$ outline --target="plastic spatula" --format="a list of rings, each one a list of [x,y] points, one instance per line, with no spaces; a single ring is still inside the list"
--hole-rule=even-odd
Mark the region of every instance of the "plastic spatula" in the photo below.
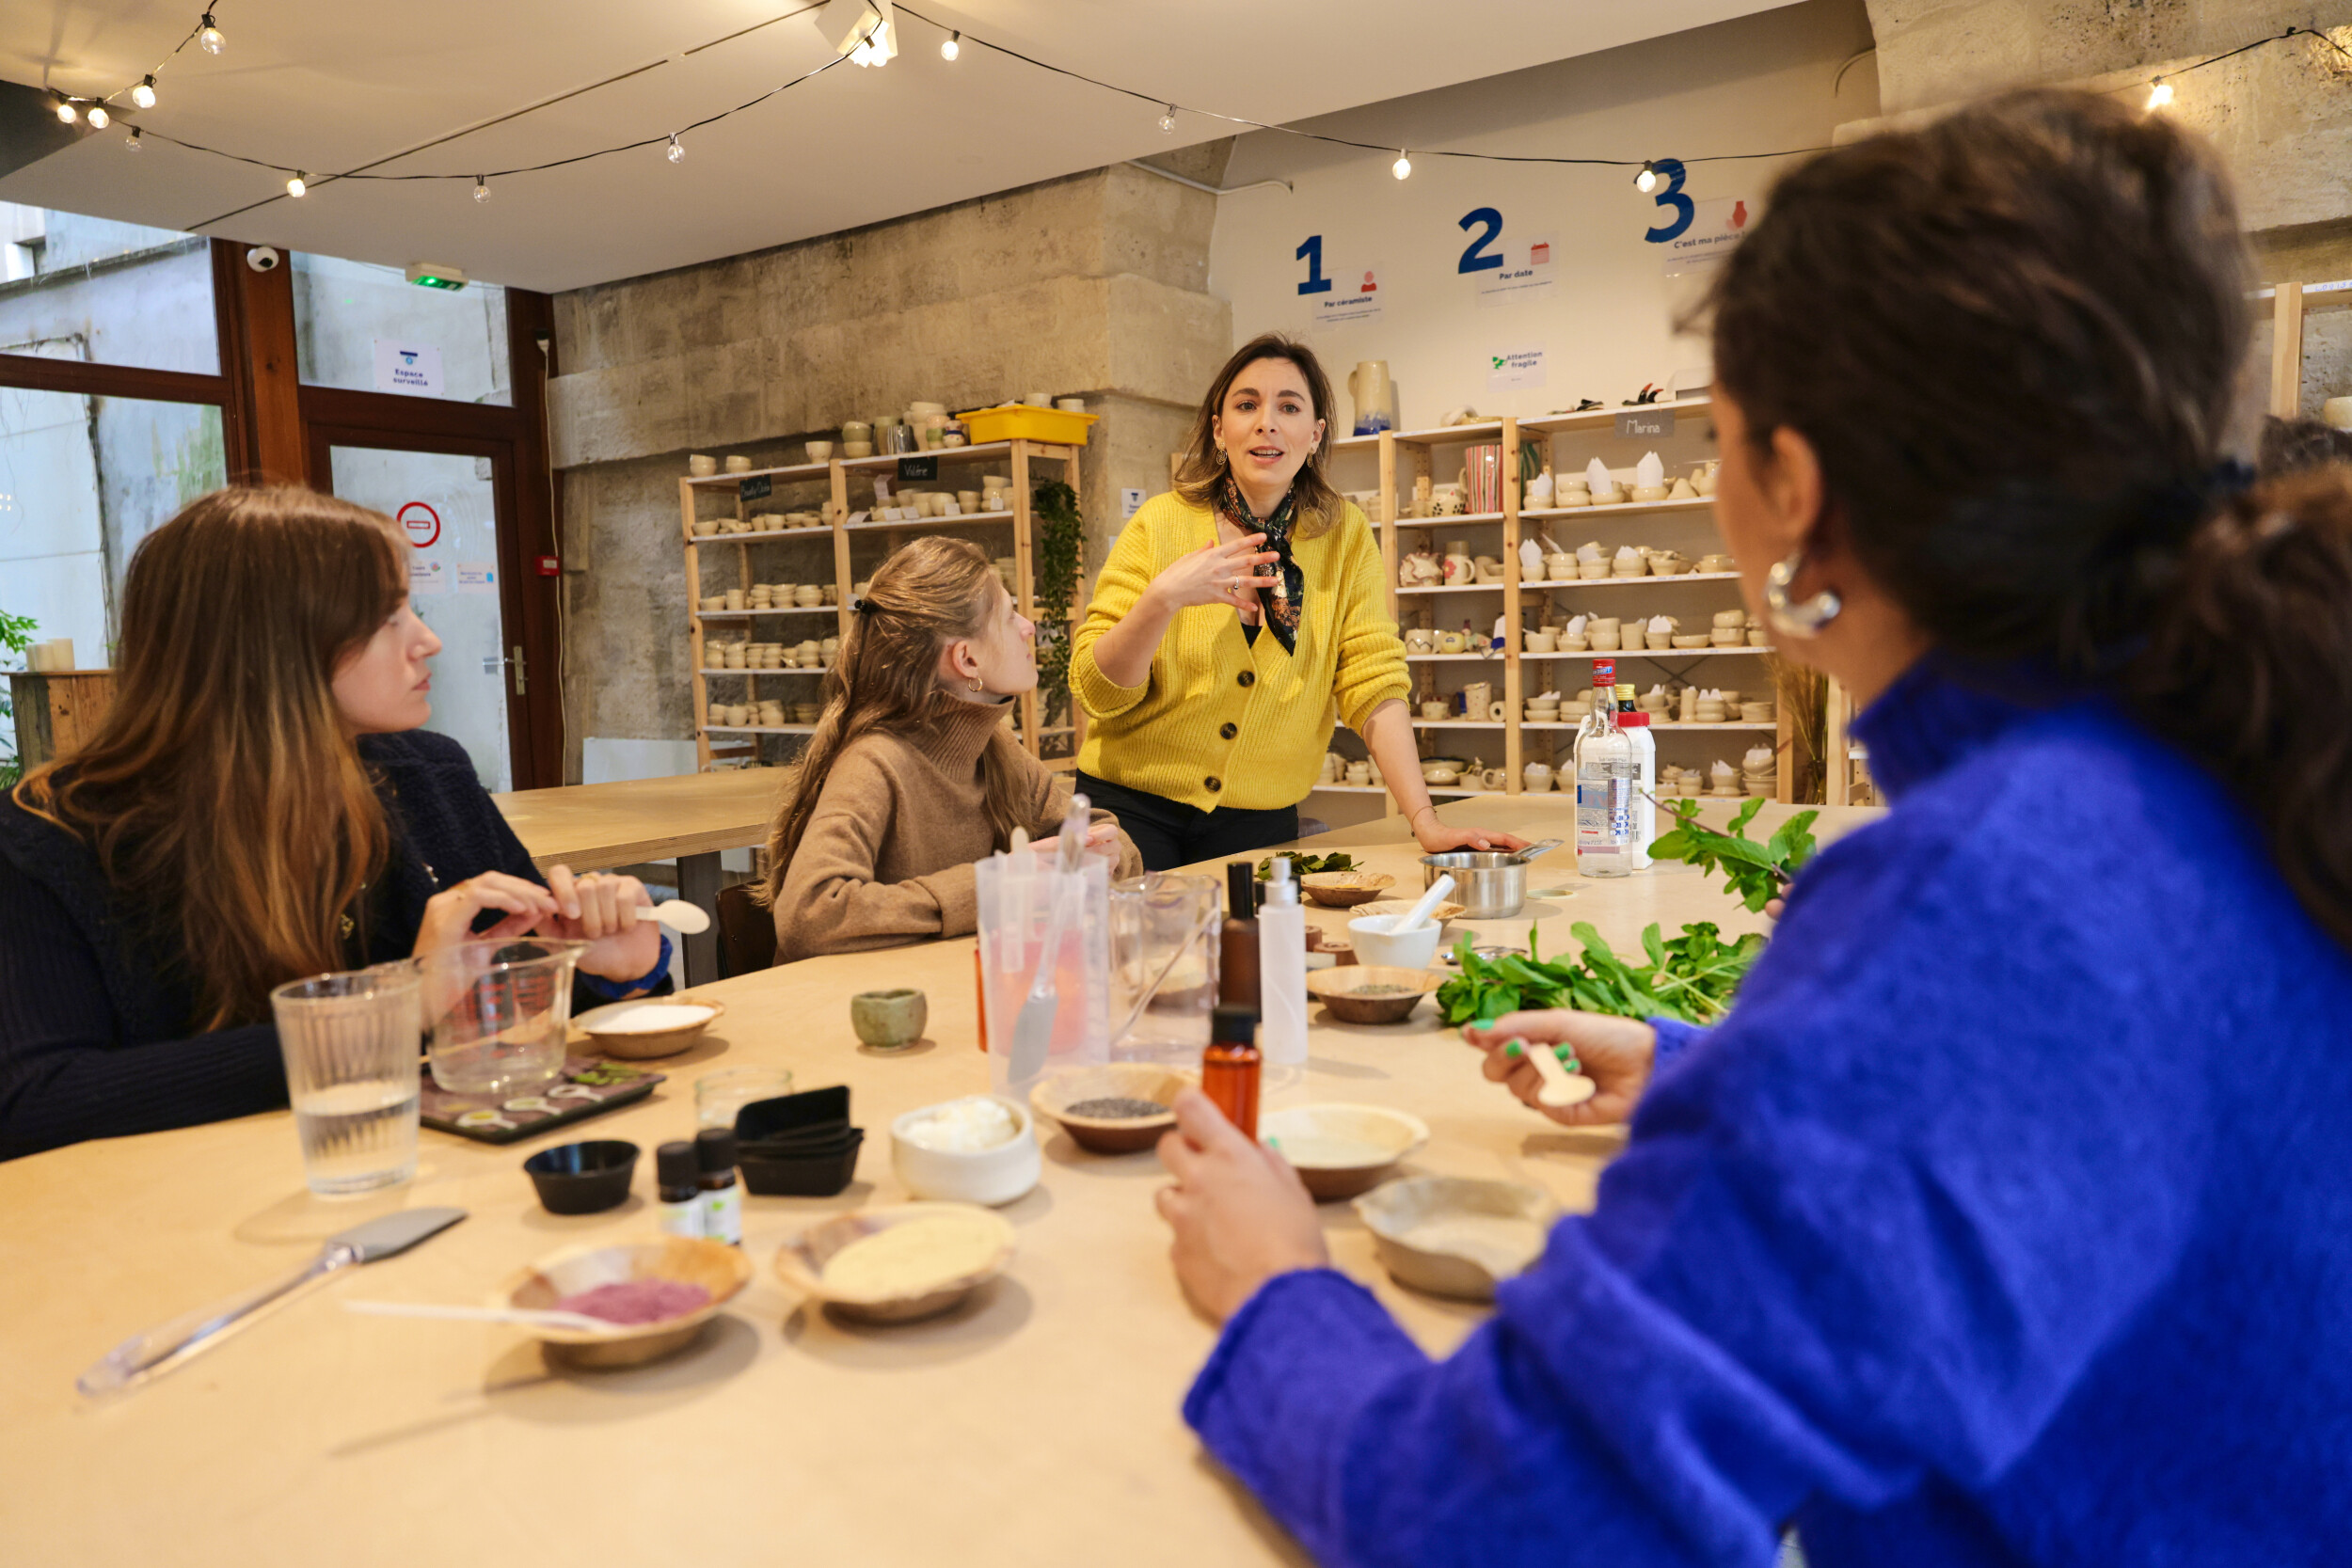
[[[1026,1084],[1042,1071],[1049,1050],[1058,1003],[1057,962],[1069,908],[1076,899],[1077,865],[1091,811],[1087,796],[1073,793],[1057,845],[1058,850],[1046,929],[1032,985],[1015,1022],[1009,1069],[1013,1085]]]

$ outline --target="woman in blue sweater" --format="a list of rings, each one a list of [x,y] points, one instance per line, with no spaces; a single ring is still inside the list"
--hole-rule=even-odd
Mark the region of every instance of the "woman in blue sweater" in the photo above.
[[[538,933],[584,940],[578,985],[594,1005],[652,986],[665,975],[670,943],[635,911],[648,900],[634,878],[537,872],[453,740],[420,730],[430,715],[429,662],[441,644],[408,605],[403,544],[384,515],[310,491],[234,488],[201,497],[143,542],[126,575],[116,699],[91,742],[0,796],[0,1160],[93,1137],[149,1132],[283,1106],[287,1090],[267,993],[289,979],[394,959],[471,939]]]
[[[1178,1180],[1161,1198],[1185,1291],[1227,1326],[1184,1410],[1208,1445],[1325,1563],[1767,1564],[1791,1523],[1814,1565],[2320,1563],[2352,1551],[2352,481],[2342,468],[2252,489],[2224,459],[2248,339],[2248,264],[2214,154],[2169,122],[2090,97],[2037,92],[1836,150],[1788,175],[1720,279],[1712,309],[1723,457],[1719,521],[1790,655],[1839,676],[1869,705],[1857,726],[1894,812],[1825,850],[1797,883],[1772,945],[1719,1028],[1529,1013],[1469,1034],[1494,1076],[1533,1102],[1534,1076],[1510,1042],[1572,1042],[1602,1093],[1563,1121],[1630,1113],[1631,1139],[1598,1191],[1455,1355],[1434,1364],[1326,1257],[1313,1211],[1293,1178],[1193,1098],[1163,1152]]]

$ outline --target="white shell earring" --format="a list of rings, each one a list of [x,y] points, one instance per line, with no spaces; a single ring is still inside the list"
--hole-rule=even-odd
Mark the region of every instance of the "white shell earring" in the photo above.
[[[1776,633],[1804,640],[1816,637],[1842,612],[1842,599],[1834,590],[1824,589],[1803,601],[1791,601],[1788,590],[1804,564],[1801,548],[1772,565],[1768,572],[1765,588],[1767,616]]]

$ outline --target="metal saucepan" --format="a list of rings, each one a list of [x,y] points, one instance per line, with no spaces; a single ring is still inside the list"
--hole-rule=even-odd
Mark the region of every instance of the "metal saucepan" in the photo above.
[[[1477,920],[1508,918],[1519,914],[1525,899],[1528,861],[1559,845],[1559,840],[1538,843],[1522,851],[1454,851],[1422,856],[1425,889],[1440,875],[1454,876],[1456,885],[1454,896],[1465,906],[1459,919]]]

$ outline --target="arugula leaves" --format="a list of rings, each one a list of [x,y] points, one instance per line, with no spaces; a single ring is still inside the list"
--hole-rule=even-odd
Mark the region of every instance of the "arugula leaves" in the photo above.
[[[1299,851],[1282,851],[1261,860],[1256,870],[1256,880],[1269,881],[1272,865],[1277,859],[1287,859],[1293,863],[1294,879],[1311,873],[1345,872],[1359,869],[1358,863],[1344,851],[1319,856]]]
[[[1751,911],[1761,911],[1769,900],[1780,895],[1790,877],[1812,856],[1818,845],[1808,830],[1820,813],[1811,810],[1793,814],[1764,845],[1749,839],[1743,831],[1764,803],[1761,797],[1750,797],[1732,819],[1728,834],[1698,823],[1699,802],[1688,799],[1661,804],[1678,825],[1650,844],[1649,852],[1654,860],[1678,860],[1692,863],[1704,873],[1721,872],[1727,891]]]
[[[1490,961],[1477,957],[1465,935],[1454,952],[1459,973],[1441,986],[1436,995],[1447,1024],[1488,1023],[1513,1011],[1561,1007],[1640,1019],[1664,1015],[1696,1024],[1712,1023],[1728,1010],[1734,991],[1766,944],[1759,932],[1725,943],[1712,922],[1686,925],[1680,937],[1665,941],[1654,923],[1641,934],[1647,965],[1631,964],[1615,953],[1589,922],[1577,922],[1570,929],[1583,949],[1580,958],[1544,961],[1536,957],[1536,930],[1531,926],[1528,956],[1504,954]]]

